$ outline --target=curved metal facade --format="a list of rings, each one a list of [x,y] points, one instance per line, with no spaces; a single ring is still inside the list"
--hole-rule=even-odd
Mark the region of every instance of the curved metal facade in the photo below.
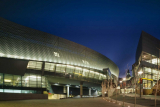
[[[14,23],[2,18],[0,18],[0,55],[1,57],[5,57],[23,59],[49,62],[67,64],[77,66],[90,68],[99,70],[103,71],[103,68],[109,68],[112,74],[116,76],[117,78],[119,75],[119,69],[115,63],[105,56],[93,50],[81,45],[76,43],[57,36],[52,35],[44,32],[32,29],[18,24]]]

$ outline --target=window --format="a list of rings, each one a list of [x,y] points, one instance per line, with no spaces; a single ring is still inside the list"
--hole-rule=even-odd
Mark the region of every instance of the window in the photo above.
[[[65,73],[65,69],[66,65],[58,64],[56,64],[56,72],[59,73]]]
[[[54,72],[55,68],[55,64],[51,63],[45,63],[45,68],[44,69],[45,71],[49,71]]]
[[[4,85],[7,86],[12,86],[13,84],[13,75],[7,74],[5,74],[4,77]]]
[[[4,84],[3,83],[3,75],[4,74],[0,73],[0,85]]]
[[[27,69],[31,69],[40,70],[42,69],[42,62],[30,61],[29,62],[27,68]]]
[[[89,74],[89,78],[94,78],[94,71],[90,71]]]
[[[87,77],[89,73],[89,70],[85,69],[83,69],[83,76]]]
[[[22,78],[22,86],[25,87],[36,87],[40,88],[41,87],[45,88],[46,86],[46,82],[45,77],[40,75],[30,74],[26,73]]]
[[[99,73],[97,72],[95,72],[95,77],[93,78],[98,79],[99,77]]]
[[[20,87],[21,87],[21,76],[19,75],[13,75],[13,86]]]
[[[77,67],[75,69],[75,74],[78,75],[82,75],[82,69],[83,68]]]
[[[100,74],[99,79],[100,80],[104,79],[103,78],[103,74]]]
[[[66,73],[73,73],[74,72],[74,68],[76,67],[68,65],[67,65],[66,69]]]

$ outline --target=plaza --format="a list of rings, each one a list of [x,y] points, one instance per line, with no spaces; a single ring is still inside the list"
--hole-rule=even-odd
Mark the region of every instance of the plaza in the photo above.
[[[107,101],[101,100],[103,99],[99,97],[97,98],[73,98],[58,100],[21,100],[17,101],[19,100],[15,101],[1,101],[0,106],[1,107],[23,107],[21,106],[26,107],[121,107],[118,105],[114,104],[110,102],[105,102]]]

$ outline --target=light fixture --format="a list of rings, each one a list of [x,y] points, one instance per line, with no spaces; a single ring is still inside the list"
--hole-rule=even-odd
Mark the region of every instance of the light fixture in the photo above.
[[[122,81],[119,82],[122,83]]]
[[[126,79],[127,78],[123,78],[124,82]]]
[[[142,74],[144,72],[140,71],[139,70],[138,74]]]
[[[12,81],[8,79],[4,79],[5,82],[10,82]]]
[[[60,85],[56,83],[55,83],[54,85]]]

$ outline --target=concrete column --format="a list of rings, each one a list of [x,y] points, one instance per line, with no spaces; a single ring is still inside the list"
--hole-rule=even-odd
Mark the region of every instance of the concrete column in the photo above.
[[[91,96],[91,88],[89,88],[89,96]]]
[[[69,96],[69,86],[67,86],[67,99]]]
[[[80,82],[80,96],[82,99],[83,93],[83,82]]]

